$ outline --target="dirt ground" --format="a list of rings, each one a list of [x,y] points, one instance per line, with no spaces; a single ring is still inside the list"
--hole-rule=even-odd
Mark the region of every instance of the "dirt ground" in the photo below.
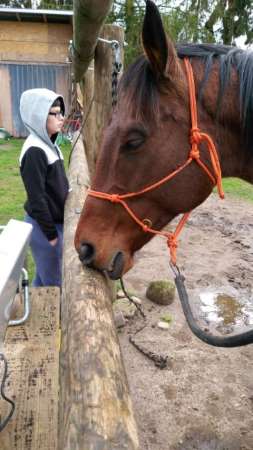
[[[133,401],[139,432],[141,450],[253,450],[253,345],[234,349],[227,349],[211,347],[197,339],[191,332],[186,324],[177,294],[172,306],[157,306],[144,297],[149,281],[164,279],[174,279],[169,264],[167,247],[164,238],[155,238],[136,255],[136,264],[125,278],[127,289],[135,292],[143,301],[142,306],[148,318],[146,327],[136,335],[136,341],[149,350],[169,356],[168,367],[161,370],[135,349],[129,341],[129,335],[137,329],[141,323],[140,315],[132,318],[119,334],[126,369]],[[195,211],[181,235],[178,253],[178,264],[186,279],[186,286],[196,315],[203,324],[212,324],[216,332],[220,329],[223,334],[232,330],[237,331],[243,326],[253,326],[252,312],[253,308],[253,253],[252,248],[253,226],[253,204],[227,197],[223,202],[216,195],[212,195],[208,200]],[[240,307],[234,308],[226,323],[207,303],[202,304],[201,293],[218,293],[231,296]],[[168,330],[159,329],[156,324],[164,313],[172,315],[172,321]]]

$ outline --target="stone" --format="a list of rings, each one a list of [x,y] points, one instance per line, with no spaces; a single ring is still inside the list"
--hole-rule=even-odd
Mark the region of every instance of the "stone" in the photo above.
[[[142,303],[142,300],[139,298],[133,295],[132,297],[131,295],[131,298],[134,302],[135,303],[139,305],[143,304]]]
[[[136,306],[132,303],[126,298],[120,298],[115,301],[113,305],[113,310],[115,314],[117,311],[121,311],[124,317],[127,318],[131,318],[136,314],[137,310]]]
[[[147,289],[146,293],[146,297],[153,302],[160,305],[169,305],[174,301],[175,295],[175,284],[170,281],[160,280],[158,281],[154,281],[150,283]]]
[[[168,330],[169,328],[169,324],[167,322],[161,321],[157,323],[157,327],[164,330]]]
[[[117,290],[117,299],[122,298],[126,297],[125,296],[125,295],[122,289],[118,289],[120,290]]]
[[[122,312],[120,311],[115,311],[114,314],[114,321],[116,328],[121,328],[125,326],[126,322],[126,321]]]

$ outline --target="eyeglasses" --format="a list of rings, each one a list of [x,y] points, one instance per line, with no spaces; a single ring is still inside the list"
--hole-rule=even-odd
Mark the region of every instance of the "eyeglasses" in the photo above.
[[[55,116],[57,119],[64,118],[64,114],[61,112],[49,112],[49,115]]]

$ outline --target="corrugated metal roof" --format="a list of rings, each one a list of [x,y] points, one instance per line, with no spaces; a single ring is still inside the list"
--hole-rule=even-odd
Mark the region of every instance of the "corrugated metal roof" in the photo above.
[[[34,22],[57,23],[72,23],[73,11],[54,10],[38,9],[33,9],[11,8],[0,8],[0,20],[11,21]]]

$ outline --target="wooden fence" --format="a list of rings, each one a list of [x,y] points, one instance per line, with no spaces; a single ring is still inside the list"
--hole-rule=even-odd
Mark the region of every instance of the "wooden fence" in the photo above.
[[[64,231],[65,238],[64,249],[63,275],[64,281],[62,294],[61,315],[62,338],[61,342],[60,365],[59,435],[59,450],[125,450],[135,450],[139,448],[137,431],[128,386],[112,312],[112,302],[113,292],[111,284],[99,273],[83,267],[74,248],[73,241],[78,218],[85,198],[90,176],[93,172],[101,130],[109,119],[111,108],[111,91],[112,49],[107,43],[99,42],[97,47],[94,65],[87,72],[82,82],[83,94],[84,115],[88,114],[83,133],[83,142],[81,137],[74,146],[69,169],[69,179],[72,190],[69,195],[66,205]],[[115,39],[123,43],[123,32],[119,27],[105,26],[100,35],[108,40]]]

